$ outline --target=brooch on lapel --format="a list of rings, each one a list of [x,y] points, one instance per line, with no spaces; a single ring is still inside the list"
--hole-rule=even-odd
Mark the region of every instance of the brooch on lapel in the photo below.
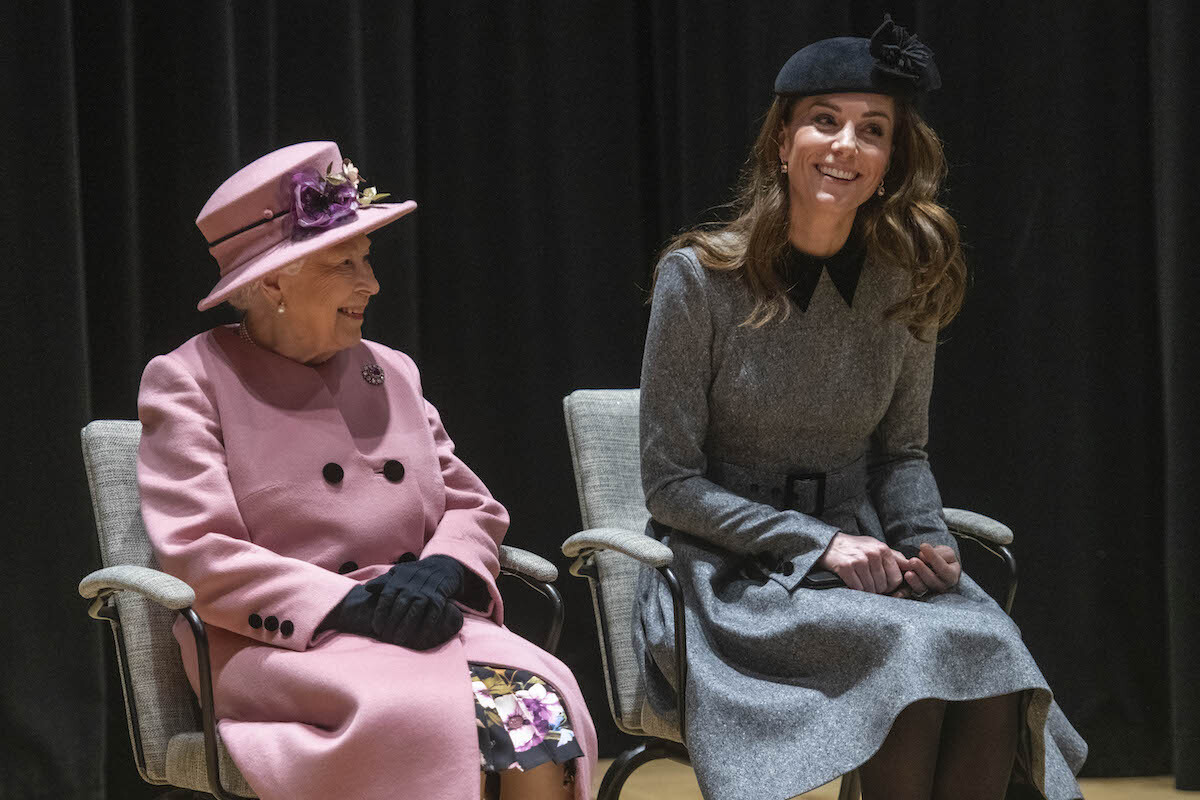
[[[385,375],[383,369],[377,364],[372,363],[364,366],[361,371],[361,375],[366,382],[371,385],[378,386],[383,384],[385,380]]]

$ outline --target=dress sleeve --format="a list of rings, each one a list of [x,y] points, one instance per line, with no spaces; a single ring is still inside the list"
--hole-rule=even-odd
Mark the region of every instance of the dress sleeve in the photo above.
[[[142,432],[138,456],[138,476],[143,519],[160,568],[188,583],[196,593],[195,610],[206,623],[267,643],[294,650],[307,650],[322,619],[356,585],[353,580],[302,560],[287,557],[252,543],[230,485],[219,414],[208,396],[182,362],[168,354],[154,358],[144,370],[138,401]],[[272,631],[264,621],[273,616]]]
[[[504,506],[494,499],[484,484],[454,452],[455,448],[442,423],[437,408],[423,400],[427,419],[436,449],[445,490],[445,510],[434,531],[421,553],[421,558],[438,554],[452,557],[464,565],[469,572],[461,604],[473,611],[490,617],[498,624],[503,624],[503,602],[496,584],[499,567],[499,547],[508,528],[509,516]]]
[[[871,436],[868,458],[868,489],[889,545],[909,556],[915,555],[921,543],[950,546],[958,553],[957,543],[947,530],[943,516],[941,498],[929,464],[927,452],[929,402],[932,389],[937,331],[927,331],[923,341],[914,336],[907,343],[901,370],[887,411]]]
[[[641,379],[640,422],[642,477],[647,507],[655,521],[698,537],[724,549],[742,555],[765,555],[793,561],[800,576],[808,572],[827,548],[837,529],[814,517],[790,510],[780,511],[727,490],[706,478],[707,458],[704,448],[709,424],[708,397],[714,374],[713,348],[715,325],[737,324],[730,320],[714,322],[707,275],[687,254],[676,251],[662,261],[654,292]]]

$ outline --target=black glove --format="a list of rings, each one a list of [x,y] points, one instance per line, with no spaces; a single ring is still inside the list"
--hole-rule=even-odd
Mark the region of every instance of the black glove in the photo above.
[[[389,572],[365,583],[365,590],[377,598],[371,622],[372,635],[381,640],[419,650],[426,650],[447,642],[461,629],[463,618],[461,611],[452,600],[463,588],[466,568],[450,556],[434,555],[423,559],[396,564]]]
[[[365,585],[358,584],[334,607],[316,629],[317,633],[330,629],[342,632],[375,637],[371,625],[378,601],[376,594],[369,591]]]

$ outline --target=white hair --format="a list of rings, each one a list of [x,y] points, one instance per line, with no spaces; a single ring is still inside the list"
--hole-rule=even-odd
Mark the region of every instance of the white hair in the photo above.
[[[266,278],[276,274],[295,275],[305,266],[305,259],[301,259],[286,264],[255,280],[236,289],[226,298],[226,302],[243,313],[247,311],[259,294],[262,283]]]

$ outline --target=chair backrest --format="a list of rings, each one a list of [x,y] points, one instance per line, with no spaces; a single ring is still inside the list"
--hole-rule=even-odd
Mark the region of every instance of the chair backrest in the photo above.
[[[576,390],[563,400],[583,525],[585,529],[608,527],[643,533],[648,519],[640,477],[639,389],[617,390]],[[615,552],[605,551],[595,554],[597,577],[591,584],[610,707],[618,727],[628,733],[678,739],[677,731],[646,708],[643,667],[632,648],[633,603],[639,571],[643,568],[636,560]]]
[[[175,734],[200,729],[193,695],[180,661],[178,645],[170,630],[178,612],[165,609],[131,592],[120,592],[114,597],[120,621],[118,651],[122,656],[121,669],[131,738],[139,771],[149,783],[168,784],[166,769],[168,740]],[[81,431],[82,447],[97,529],[103,566],[134,565],[157,568],[141,515],[136,470],[137,452],[141,434],[140,422],[127,420],[95,420]]]

